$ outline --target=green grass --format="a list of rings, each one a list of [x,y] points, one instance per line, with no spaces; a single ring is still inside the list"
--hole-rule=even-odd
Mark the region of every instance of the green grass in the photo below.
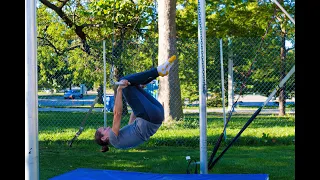
[[[118,150],[111,147],[109,152],[103,153],[100,152],[100,147],[93,142],[93,136],[96,128],[103,125],[104,114],[99,112],[94,112],[89,116],[85,126],[85,130],[74,143],[72,147],[67,146],[67,142],[73,138],[86,114],[79,112],[39,112],[39,138],[40,168],[40,179],[47,179],[67,172],[79,168],[109,169],[117,170],[159,173],[181,173],[185,175],[188,163],[184,157],[189,156],[199,161],[199,114],[186,114],[183,121],[172,122],[163,124],[158,131],[149,141],[135,149],[127,150]],[[209,173],[226,174],[268,174],[270,179],[285,180],[295,179],[295,147],[294,143],[295,135],[295,117],[291,115],[280,117],[273,115],[258,115],[235,143],[223,156]],[[223,119],[221,114],[215,113],[208,113],[207,118],[207,131],[208,159],[216,142],[223,129]],[[236,135],[251,116],[252,115],[234,114],[229,122],[227,130],[227,139],[222,143],[217,155],[221,152],[232,139]],[[112,125],[112,113],[107,113],[107,124]],[[127,124],[129,116],[125,115],[122,121],[122,126]]]

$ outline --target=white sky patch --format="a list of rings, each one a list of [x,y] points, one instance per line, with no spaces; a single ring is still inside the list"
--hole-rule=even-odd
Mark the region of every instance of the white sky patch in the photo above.
[[[292,48],[293,46],[293,44],[289,41],[285,41],[285,44],[286,48]]]

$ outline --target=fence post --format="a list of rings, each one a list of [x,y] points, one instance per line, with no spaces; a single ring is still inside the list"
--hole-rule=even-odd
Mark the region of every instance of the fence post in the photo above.
[[[39,180],[39,158],[38,125],[38,97],[37,64],[37,41],[36,12],[36,2],[33,0],[25,0],[25,68],[25,131],[25,180]]]
[[[198,55],[199,79],[199,107],[200,129],[200,174],[208,174],[207,155],[207,112],[206,99],[207,95],[206,82],[206,39],[205,16],[205,1],[203,0],[199,0],[198,3],[199,8],[198,9],[198,51],[199,57]]]
[[[233,78],[233,63],[232,54],[232,50],[229,50],[228,57],[228,111],[231,111],[232,110],[232,106],[234,102],[234,98],[233,83],[234,79]]]
[[[222,39],[220,39],[220,55],[221,71],[221,84],[222,94],[222,98],[223,114],[224,126],[226,126],[226,120],[225,105],[225,93],[224,80],[224,76],[223,61],[223,48]],[[224,137],[226,140],[226,128],[224,128]]]

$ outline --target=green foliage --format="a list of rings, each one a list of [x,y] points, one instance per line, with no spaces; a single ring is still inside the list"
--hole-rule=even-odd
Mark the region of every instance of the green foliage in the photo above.
[[[227,0],[225,1],[207,1],[205,10],[206,16],[206,33],[207,37],[244,37],[242,36],[251,37],[262,36],[266,29],[268,20],[270,20],[273,13],[273,9],[275,6],[271,1],[259,3],[259,1],[241,1]],[[198,36],[197,32],[198,30],[198,14],[199,12],[198,1],[194,0],[188,1],[178,0],[177,3],[178,10],[177,11],[177,33],[179,37],[189,37],[193,38]],[[294,2],[286,1],[286,5],[285,8],[289,13],[294,14]],[[287,26],[293,27],[291,23],[286,22]],[[271,22],[275,25],[278,22]],[[279,16],[280,18],[284,18]]]
[[[207,106],[210,107],[222,107],[222,102],[221,93],[212,93],[208,99],[207,97]]]
[[[99,87],[104,82],[103,40],[105,40],[106,56],[106,75],[108,79],[111,75],[111,65],[114,64],[121,76],[147,69],[158,65],[158,60],[157,21],[157,15],[154,8],[154,1],[138,1],[136,5],[129,1],[98,0],[98,1],[82,2],[78,4],[74,1],[69,1],[63,9],[68,18],[73,19],[75,24],[86,26],[83,30],[86,35],[88,43],[91,49],[91,56],[81,50],[81,41],[75,32],[75,27],[68,27],[64,21],[52,10],[40,3],[37,9],[38,53],[39,88],[46,88],[59,90],[84,84],[90,89]],[[292,42],[294,47],[294,25],[281,17],[279,12],[274,15],[278,18],[273,18],[274,6],[271,2],[229,1],[214,1],[206,2],[206,66],[208,94],[221,94],[220,49],[219,38],[222,37],[223,43],[223,54],[225,74],[224,78],[227,83],[227,67],[228,59],[234,59],[234,78],[239,80],[234,82],[235,94],[240,92],[242,84],[246,84],[245,93],[257,93],[263,95],[269,95],[279,81],[282,75],[288,72],[295,60],[295,53],[294,49],[287,52],[285,62],[281,61],[280,55],[283,40],[281,29],[287,32],[286,40]],[[182,101],[187,100],[191,103],[197,100],[199,95],[198,68],[198,5],[196,0],[184,1],[178,0],[176,16],[177,32],[177,50],[179,62],[179,72],[181,95]],[[292,97],[294,92],[294,80],[286,82],[287,97]],[[284,5],[291,15],[294,11],[294,2],[285,1]],[[209,99],[209,106],[218,106],[220,99]],[[268,22],[271,22],[266,38],[262,41],[262,37],[266,32]],[[252,65],[252,72],[249,78],[245,78]],[[208,75],[215,75],[214,79]]]
[[[102,44],[102,40],[107,39],[116,39],[123,38],[121,33],[125,32],[125,38],[130,38],[137,39],[142,35],[139,28],[145,27],[150,25],[150,17],[152,17],[153,6],[150,6],[153,1],[146,1],[135,4],[130,1],[122,1],[100,0],[101,1],[85,2],[68,1],[62,10],[64,14],[78,26],[84,26],[83,32],[86,34],[88,43],[91,48],[91,55],[89,56],[80,49],[82,46],[82,41],[76,33],[75,27],[68,27],[66,22],[62,19],[53,11],[44,5],[40,3],[37,9],[37,15],[38,23],[37,27],[39,44],[38,45],[38,54],[39,70],[41,75],[39,79],[39,87],[54,89],[59,90],[69,87],[84,84],[90,89],[102,83],[103,79]],[[111,63],[110,54],[107,54],[108,67]],[[153,33],[145,32],[144,34],[152,35]],[[60,2],[55,2],[57,6],[61,4]]]

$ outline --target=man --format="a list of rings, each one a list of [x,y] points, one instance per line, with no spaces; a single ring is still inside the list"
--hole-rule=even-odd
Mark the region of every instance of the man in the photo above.
[[[146,84],[157,78],[159,76],[163,77],[167,75],[177,56],[173,55],[164,63],[156,68],[152,68],[149,70],[142,72],[128,75],[120,79],[121,85],[118,86],[116,98],[115,98],[113,123],[112,127],[101,127],[96,130],[95,137],[96,143],[102,146],[101,152],[105,152],[109,150],[108,144],[116,148],[121,149],[127,149],[136,147],[150,139],[151,136],[155,134],[161,125],[164,118],[164,110],[161,104],[153,97],[144,90],[143,90],[141,86]],[[125,98],[132,110],[128,125],[125,126],[120,129],[122,114],[123,103],[122,98],[123,94]]]

